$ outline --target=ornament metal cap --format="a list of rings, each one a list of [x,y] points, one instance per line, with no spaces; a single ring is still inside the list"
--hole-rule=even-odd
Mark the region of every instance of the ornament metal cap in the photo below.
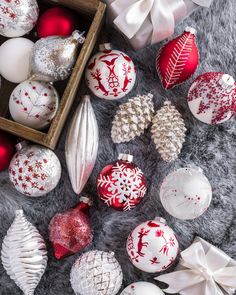
[[[28,142],[26,141],[22,141],[18,143],[17,143],[15,147],[16,149],[16,151],[20,151],[21,150],[27,146],[28,146]]]
[[[104,43],[99,45],[99,50],[102,51],[112,50],[112,46],[111,43]]]
[[[15,216],[24,216],[24,213],[22,209],[17,209],[19,210],[15,210]]]
[[[223,87],[221,88],[228,90],[226,91],[230,91],[235,88],[235,81],[233,77],[227,74],[223,74],[219,81],[219,84]]]
[[[196,29],[189,26],[188,25],[185,29],[185,32],[188,32],[194,35],[196,35],[197,31]]]
[[[80,200],[80,202],[87,204],[88,204],[89,207],[90,205],[90,208],[93,204],[93,202],[90,197],[85,195],[86,196],[81,196],[79,200]]]
[[[160,217],[156,217],[155,220],[156,221],[161,222],[159,223],[167,224],[166,220],[164,218]]]
[[[75,30],[74,32],[73,30],[72,37],[80,43],[81,43],[81,44],[85,42],[85,36],[84,38],[85,31],[81,32],[79,30]]]
[[[118,157],[118,160],[128,161],[129,162],[133,162],[133,155],[120,153]]]

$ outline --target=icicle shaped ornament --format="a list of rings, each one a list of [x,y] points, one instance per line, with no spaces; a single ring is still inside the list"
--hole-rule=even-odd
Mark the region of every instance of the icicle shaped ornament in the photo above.
[[[15,218],[3,241],[1,253],[1,257],[2,263],[8,275],[24,293],[24,295],[33,295],[36,288],[47,266],[47,252],[45,243],[42,237],[36,228],[26,219],[22,210],[17,210],[15,213]]]

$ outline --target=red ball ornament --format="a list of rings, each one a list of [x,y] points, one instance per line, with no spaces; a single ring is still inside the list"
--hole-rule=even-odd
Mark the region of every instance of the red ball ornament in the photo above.
[[[2,171],[8,168],[12,158],[15,152],[15,141],[13,137],[7,133],[3,131],[0,130],[0,171]]]
[[[146,180],[144,175],[142,171],[132,162],[133,156],[124,154],[120,154],[117,161],[107,165],[103,169],[99,174],[97,178],[97,188],[99,197],[103,200],[105,204],[112,207],[117,210],[124,211],[129,210],[135,207],[141,200],[144,196],[147,190],[146,185]]]
[[[198,49],[195,42],[195,38],[196,30],[192,28],[187,27],[183,34],[174,39],[170,41],[161,48],[158,54],[156,61],[156,68],[160,79],[164,88],[166,89],[170,89],[183,82],[192,76],[196,70],[198,65],[199,59]]]
[[[54,7],[50,9],[49,9],[42,14],[38,21],[37,31],[39,36],[37,37],[42,38],[50,36],[66,36],[64,37],[70,36],[75,29],[76,25],[76,19],[74,13],[70,10],[65,8],[59,7]]]
[[[88,215],[88,210],[92,203],[90,199],[86,197],[81,197],[80,200],[81,202],[74,208],[70,210],[63,213],[59,213],[54,216],[51,221],[49,225],[49,232],[50,240],[53,246],[54,250],[54,254],[57,259],[61,259],[65,257],[76,253],[82,250],[92,242],[93,235]]]

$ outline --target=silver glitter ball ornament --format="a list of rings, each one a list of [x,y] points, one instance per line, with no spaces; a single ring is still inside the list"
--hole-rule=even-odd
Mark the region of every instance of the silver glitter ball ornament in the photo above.
[[[61,166],[59,161],[57,157],[54,152],[47,148],[37,145],[31,145],[23,147],[24,143],[22,144],[18,144],[17,148],[18,150],[12,159],[9,168],[9,176],[11,181],[16,189],[21,193],[27,196],[32,197],[37,197],[42,196],[48,193],[54,189],[58,183],[60,179],[61,175]]]
[[[32,59],[32,72],[31,80],[37,80],[41,81],[52,82],[66,79],[70,75],[76,60],[77,54],[77,50],[80,44],[84,43],[85,38],[82,33],[76,30],[70,37],[63,37],[55,36],[43,38],[36,42],[33,48]]]
[[[123,276],[121,268],[113,252],[91,251],[84,254],[77,259],[72,268],[70,278],[72,287],[76,295],[116,295],[118,292],[122,284]]]
[[[36,288],[47,266],[47,252],[45,243],[42,237],[36,228],[26,219],[22,210],[17,210],[15,213],[15,218],[3,241],[1,253],[1,258],[3,266],[10,278],[15,281],[16,285],[23,291],[25,295],[33,295]]]

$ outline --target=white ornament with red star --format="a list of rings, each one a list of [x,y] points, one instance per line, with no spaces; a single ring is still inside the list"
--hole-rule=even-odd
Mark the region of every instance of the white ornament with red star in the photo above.
[[[10,98],[9,105],[9,110],[12,117],[15,121],[29,127],[40,130],[45,128],[49,125],[56,114],[58,108],[59,98],[58,94],[56,90],[51,84],[43,82],[27,80],[17,86],[13,91]]]
[[[208,180],[199,167],[192,168],[181,168],[169,174],[164,180],[161,186],[160,191],[160,198],[163,206],[168,213],[177,218],[184,220],[192,219],[196,218],[200,216],[206,211],[209,206],[211,202],[212,196],[212,189],[210,184]]]
[[[110,100],[120,99],[130,92],[134,86],[136,79],[136,70],[132,60],[128,55],[118,50],[112,50],[110,44],[104,44],[99,46],[101,51],[91,58],[87,66],[85,75],[87,84],[90,89],[97,97]]]
[[[57,157],[54,152],[47,148],[37,145],[31,145],[27,146],[25,142],[24,142],[17,145],[17,152],[12,159],[9,168],[9,174],[10,180],[16,189],[21,193],[27,196],[32,197],[37,197],[42,196],[48,193],[54,189],[57,185],[60,179],[61,175],[61,166],[59,161]]]
[[[201,75],[195,80],[189,90],[187,99],[189,107],[193,115],[199,120],[205,123],[214,125],[217,124],[222,123],[230,119],[236,112],[236,83],[234,79],[230,75],[219,72],[209,72]]]
[[[131,284],[122,291],[120,295],[145,295],[143,294],[150,295],[164,295],[163,291],[160,288],[153,284],[148,282],[136,282],[132,284]]]
[[[165,270],[171,265],[172,265],[177,256],[179,247],[175,234],[171,228],[167,225],[165,220],[161,218],[157,218],[154,220],[150,220],[143,223],[136,227],[130,234],[127,241],[127,251],[130,259],[134,266],[138,268],[143,271],[150,273],[160,272]]]

